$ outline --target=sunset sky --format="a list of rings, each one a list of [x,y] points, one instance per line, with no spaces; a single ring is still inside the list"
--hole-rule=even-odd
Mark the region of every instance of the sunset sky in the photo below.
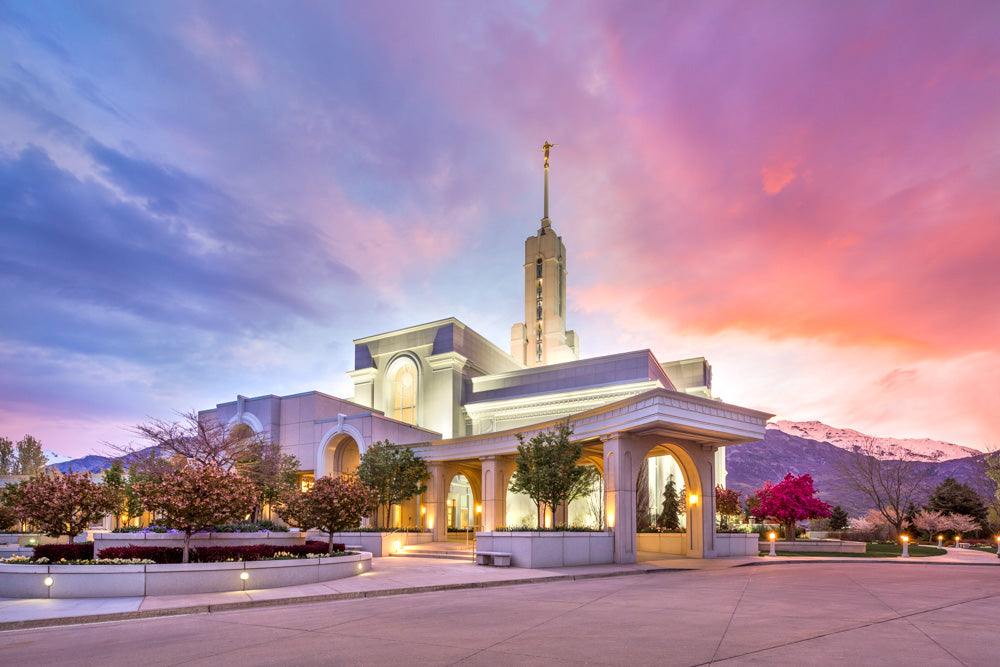
[[[0,2],[0,434],[17,440],[29,432],[60,454],[81,455],[130,441],[129,425],[248,396],[317,390],[351,398],[352,339],[454,315],[507,350],[511,325],[523,316],[523,242],[542,217],[542,142],[552,140],[551,217],[568,250],[569,326],[578,332],[584,357],[649,347],[661,361],[705,355],[715,367],[715,394],[731,403],[885,436],[934,438],[978,448],[1000,445],[1000,2],[526,2],[50,2]]]

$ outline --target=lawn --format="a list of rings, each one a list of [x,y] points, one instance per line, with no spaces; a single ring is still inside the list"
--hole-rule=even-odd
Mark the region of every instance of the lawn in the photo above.
[[[890,544],[868,543],[865,553],[813,552],[808,551],[797,552],[777,550],[776,555],[783,556],[823,557],[846,558],[870,558],[875,557],[882,558],[899,557],[902,553],[902,546],[897,544]],[[911,557],[924,557],[937,556],[947,554],[946,550],[935,547],[915,545],[910,544],[909,553]],[[767,556],[769,551],[761,551],[760,556]]]

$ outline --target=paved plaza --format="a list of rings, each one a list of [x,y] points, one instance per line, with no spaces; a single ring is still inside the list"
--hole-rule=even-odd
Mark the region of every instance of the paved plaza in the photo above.
[[[996,628],[1000,612],[1000,572],[994,566],[912,561],[861,562],[787,561],[754,566],[724,566],[719,560],[702,569],[654,569],[628,576],[604,576],[330,601],[0,632],[0,664],[92,665],[267,664],[503,664],[657,664],[670,665],[735,664],[980,665],[997,663],[1000,641]],[[430,585],[444,577],[494,575],[498,570],[418,559],[381,559],[405,583],[407,571],[421,573]],[[509,580],[513,574],[539,576],[529,571],[506,571]]]

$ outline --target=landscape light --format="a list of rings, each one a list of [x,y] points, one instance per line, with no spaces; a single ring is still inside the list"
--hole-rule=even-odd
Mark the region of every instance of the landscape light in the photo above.
[[[240,576],[240,579],[244,581],[248,580],[249,576],[249,573],[245,571],[242,571],[239,576]]]
[[[909,537],[906,535],[901,536],[903,546],[902,553],[901,557],[905,558],[909,557],[908,549]]]
[[[53,584],[53,579],[50,575],[43,580],[43,584],[47,587],[51,587]]]
[[[769,534],[770,545],[770,549],[769,556],[776,557],[775,545],[776,533],[771,531]]]
[[[393,550],[398,552],[401,548],[401,542],[398,540],[393,542]]]

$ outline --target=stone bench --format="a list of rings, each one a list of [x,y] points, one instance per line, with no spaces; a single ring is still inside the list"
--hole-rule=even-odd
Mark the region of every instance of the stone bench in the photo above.
[[[477,565],[486,565],[498,567],[510,567],[511,553],[499,552],[477,551],[475,555]]]

